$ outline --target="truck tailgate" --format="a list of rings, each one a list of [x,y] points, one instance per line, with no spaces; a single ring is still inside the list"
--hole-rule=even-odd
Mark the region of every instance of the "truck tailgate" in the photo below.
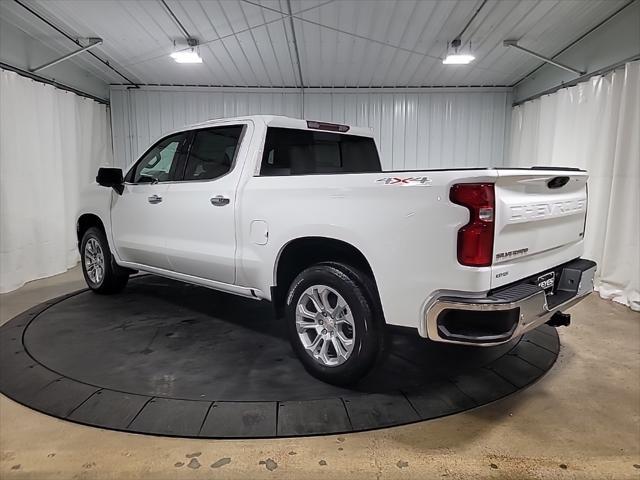
[[[531,170],[499,170],[495,185],[495,222],[494,259],[492,269],[492,289],[538,273],[574,259],[581,255],[587,205],[587,173],[582,171],[566,170],[529,169]]]

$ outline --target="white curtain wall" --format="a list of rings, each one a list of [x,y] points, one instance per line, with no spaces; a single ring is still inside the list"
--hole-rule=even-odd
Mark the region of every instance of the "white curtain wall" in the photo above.
[[[398,89],[391,92],[382,92],[378,89],[310,89],[302,96],[297,90],[271,89],[219,89],[202,87],[198,88],[145,87],[138,89],[111,88],[112,123],[116,166],[126,167],[138,157],[151,143],[165,133],[183,126],[211,119],[252,114],[274,114],[301,117],[304,102],[304,118],[373,128],[383,165],[387,169],[399,170],[485,166],[503,166],[505,139],[510,125],[511,93],[505,89]]]
[[[602,296],[630,306],[633,310],[640,310],[640,62],[633,62],[605,76],[593,77],[588,81],[515,107],[512,114],[511,162],[519,166],[542,165],[570,166],[583,168],[589,171],[589,209],[585,239],[585,256],[599,262],[596,287]]]
[[[78,259],[75,228],[75,219],[80,189],[94,179],[98,165],[112,164],[111,137],[107,107],[94,101],[21,76],[13,72],[0,69],[0,293],[16,289],[28,281],[60,273],[76,264]]]

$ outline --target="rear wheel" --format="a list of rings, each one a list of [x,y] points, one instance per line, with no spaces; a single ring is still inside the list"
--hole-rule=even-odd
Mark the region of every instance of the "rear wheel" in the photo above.
[[[308,268],[299,274],[290,287],[286,303],[286,318],[291,342],[294,350],[307,370],[316,377],[329,383],[341,385],[355,383],[372,368],[382,349],[384,332],[378,304],[369,287],[370,281],[364,274],[345,264],[331,262],[318,264]]]
[[[80,247],[82,269],[85,280],[90,289],[97,293],[104,294],[116,293],[122,290],[126,285],[128,281],[129,275],[128,271],[117,265],[112,256],[104,232],[100,229],[95,227],[91,227],[84,233]]]

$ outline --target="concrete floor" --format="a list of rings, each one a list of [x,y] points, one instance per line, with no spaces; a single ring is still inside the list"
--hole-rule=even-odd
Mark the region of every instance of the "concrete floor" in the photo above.
[[[0,478],[166,479],[171,478],[237,479],[344,478],[354,479],[465,478],[640,478],[640,315],[623,306],[602,300],[594,294],[572,309],[574,325],[560,330],[562,348],[559,360],[546,377],[530,388],[498,402],[469,412],[409,426],[356,434],[296,439],[225,441],[176,439],[120,433],[77,425],[36,413],[0,395]],[[84,287],[79,269],[55,277],[33,282],[14,292],[0,296],[0,324],[43,300]]]

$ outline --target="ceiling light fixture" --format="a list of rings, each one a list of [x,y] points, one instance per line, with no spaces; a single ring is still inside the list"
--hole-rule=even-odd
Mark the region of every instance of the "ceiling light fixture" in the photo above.
[[[187,41],[188,47],[177,50],[170,54],[170,57],[174,59],[175,62],[183,64],[184,63],[188,63],[195,64],[202,63],[202,58],[199,53],[199,49],[197,40],[190,38]],[[175,48],[175,41],[174,46]]]
[[[460,51],[461,41],[459,38],[455,38],[448,47],[447,57],[442,60],[442,64],[451,65],[465,65],[471,63],[476,57],[469,53],[464,53]]]

